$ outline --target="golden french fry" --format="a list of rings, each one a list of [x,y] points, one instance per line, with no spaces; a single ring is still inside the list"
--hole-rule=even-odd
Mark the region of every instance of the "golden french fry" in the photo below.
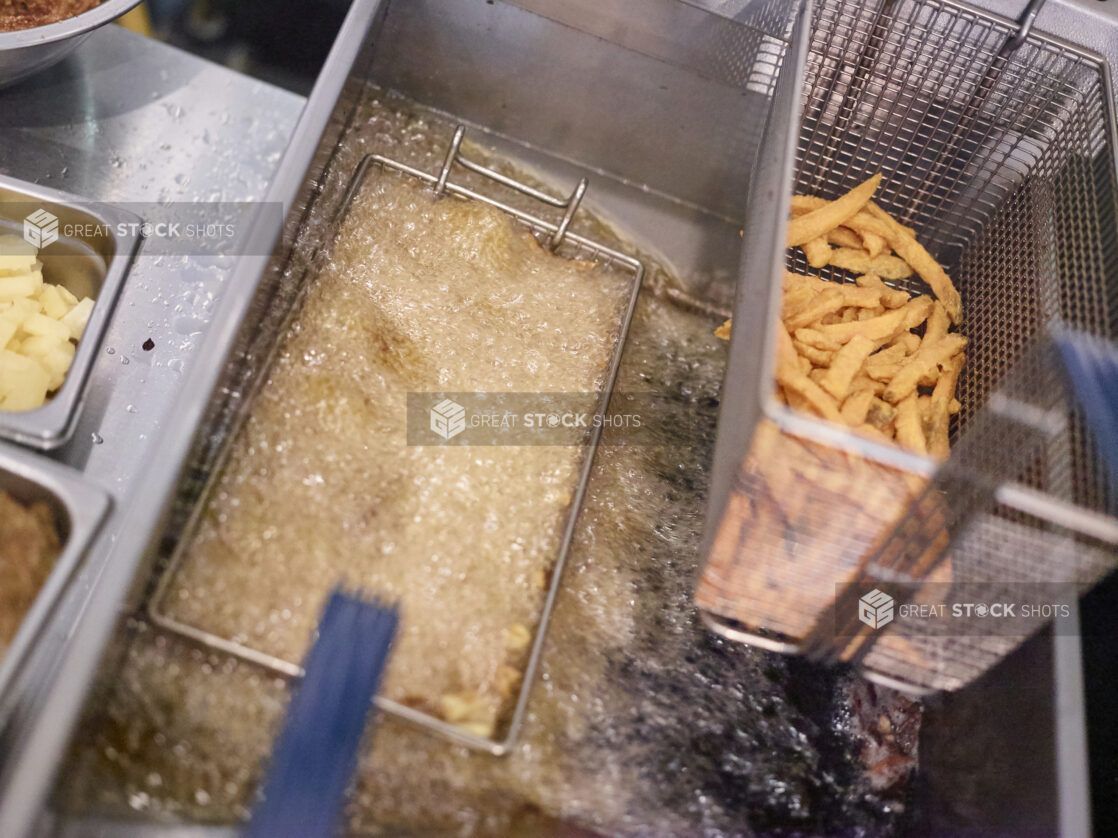
[[[888,241],[893,250],[927,283],[937,298],[943,303],[952,322],[960,323],[962,310],[961,299],[950,278],[939,264],[916,239],[914,235],[876,205],[871,205],[870,212],[889,227]]]
[[[819,236],[804,243],[802,247],[809,265],[813,268],[820,269],[828,264],[832,250],[830,246],[827,242],[826,236]]]
[[[926,295],[920,295],[909,300],[904,307],[899,310],[905,313],[903,324],[904,330],[910,330],[922,324],[929,316],[932,310],[933,300]]]
[[[793,195],[790,200],[790,211],[792,215],[800,215],[823,206],[827,203],[826,199],[815,196],[803,195]]]
[[[874,397],[873,389],[860,389],[852,392],[844,401],[840,409],[840,413],[844,421],[853,428],[865,424],[867,414]]]
[[[834,287],[834,284],[817,276],[812,276],[796,273],[785,269],[783,283],[785,290],[789,290],[799,288],[808,288],[814,292],[818,292],[827,288]]]
[[[922,454],[928,452],[920,419],[916,392],[912,391],[909,395],[897,403],[895,421],[897,442]]]
[[[844,305],[865,308],[875,308],[880,307],[881,293],[878,289],[861,287],[856,284],[844,283],[838,285],[843,295]]]
[[[812,411],[831,421],[842,422],[835,400],[806,375],[802,371],[799,365],[799,359],[791,336],[783,324],[778,324],[777,331],[778,350],[777,355],[777,382],[784,390],[791,404],[793,394],[803,398],[810,406]]]
[[[955,415],[961,411],[961,404],[957,398],[952,398],[949,406],[949,410],[950,414]]]
[[[784,320],[790,332],[806,327],[817,321],[827,314],[838,312],[844,306],[844,298],[838,286],[832,285],[817,296],[806,306]]]
[[[937,383],[941,373],[939,366],[935,366],[923,374],[918,381],[918,387],[928,388],[933,387]]]
[[[878,351],[871,356],[867,362],[867,366],[880,365],[887,365],[904,361],[907,354],[905,345],[898,339]]]
[[[867,365],[866,370],[866,375],[872,379],[882,384],[882,392],[888,385],[894,379],[904,366],[903,361],[890,364],[881,364]]]
[[[856,335],[835,354],[831,365],[819,382],[822,387],[840,402],[846,398],[853,378],[861,369],[866,360],[876,348],[876,342],[861,335]]]
[[[869,423],[863,423],[854,428],[861,434],[880,440],[893,441],[892,433],[887,429],[883,430]]]
[[[840,226],[830,231],[827,235],[827,243],[837,246],[857,249],[863,247],[863,240],[858,234],[848,227]]]
[[[789,247],[799,246],[817,237],[824,236],[831,230],[843,224],[861,210],[871,200],[882,178],[879,172],[838,199],[789,220],[785,245]]]
[[[732,326],[732,318],[724,321],[722,325],[715,329],[714,334],[715,337],[723,340],[729,340]]]
[[[842,344],[835,340],[824,335],[817,330],[808,328],[803,328],[795,331],[793,337],[802,343],[820,350],[831,351],[835,351],[841,348]]]
[[[814,290],[804,286],[800,286],[784,292],[782,303],[781,318],[786,320],[805,308],[813,302],[817,294]]]
[[[903,365],[906,355],[903,344],[894,343],[889,346],[871,355],[867,360],[864,366],[864,370],[869,377],[878,381],[889,381]]]
[[[945,307],[942,302],[937,300],[934,304],[932,311],[928,319],[924,338],[924,342],[933,344],[946,335],[950,324],[950,320]]]
[[[853,230],[859,237],[858,243],[849,246],[864,247],[861,236],[866,233],[876,235],[888,241],[888,226],[869,212],[869,208],[878,206],[871,200],[865,209],[861,210],[841,226]],[[791,198],[790,215],[795,217],[820,208],[829,203],[826,199],[816,196],[798,195]],[[916,230],[900,225],[914,236]]]
[[[815,328],[827,337],[842,343],[846,343],[855,335],[859,334],[876,341],[890,340],[894,334],[903,327],[907,313],[907,307],[895,309],[883,315],[868,320],[829,324],[822,324]]]
[[[877,233],[866,230],[862,233],[861,238],[862,245],[871,258],[881,255],[886,252],[887,242],[885,237]]]
[[[877,274],[868,273],[856,277],[856,284],[865,288],[873,288],[881,291],[881,304],[886,308],[898,308],[904,305],[910,299],[910,295],[903,291],[891,288],[883,282]]]
[[[866,375],[864,371],[856,375],[850,386],[850,392],[853,393],[862,390],[868,390],[878,396],[882,394],[886,385],[885,382],[875,380]]]
[[[776,329],[777,335],[777,346],[776,371],[779,383],[784,384],[782,379],[793,377],[799,374],[799,357],[795,350],[794,344],[790,334],[783,324],[778,324]]]
[[[926,374],[934,370],[935,366],[948,362],[950,358],[963,350],[968,342],[964,336],[956,334],[948,334],[934,344],[926,345],[922,344],[920,350],[906,362],[903,368],[899,371],[886,388],[884,396],[887,401],[895,404],[914,393],[920,379]]]
[[[810,414],[816,413],[810,402],[796,391],[791,391],[785,388],[780,388],[786,404],[791,408],[799,412]]]
[[[865,213],[889,226],[893,224],[897,225],[901,230],[914,238],[917,236],[917,231],[912,227],[904,224],[896,219],[879,205],[875,201],[870,201],[866,208]]]
[[[919,336],[911,332],[904,332],[896,337],[890,345],[898,345],[902,347],[905,355],[911,355],[918,351],[922,341]]]
[[[815,382],[801,374],[800,378],[782,382],[786,392],[797,394],[807,401],[812,411],[827,420],[841,423],[841,417],[834,399],[828,394]]]
[[[925,436],[927,439],[928,426],[931,415],[931,404],[932,400],[930,395],[917,394],[917,403],[918,413]]]
[[[951,409],[958,378],[965,359],[961,353],[946,362],[943,366],[943,371],[930,398],[926,425],[928,453],[938,459],[946,459],[949,455],[949,432]]]
[[[822,367],[830,366],[834,356],[834,351],[821,349],[794,339],[794,345],[801,358],[807,359],[812,365]],[[805,330],[799,330],[798,333]]]
[[[859,310],[857,316],[857,320],[866,320],[883,315],[886,311],[885,307],[879,306],[874,308],[864,308]]]
[[[913,269],[904,259],[884,254],[873,257],[864,250],[841,247],[832,250],[829,256],[829,265],[858,274],[874,274],[884,279],[898,280],[910,277],[913,273]]]

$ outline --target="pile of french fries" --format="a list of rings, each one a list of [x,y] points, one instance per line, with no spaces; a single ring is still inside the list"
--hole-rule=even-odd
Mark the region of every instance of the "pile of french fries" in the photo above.
[[[880,173],[834,201],[807,196],[794,196],[786,246],[802,248],[811,267],[835,266],[857,276],[855,283],[837,283],[789,272],[785,274],[781,321],[777,334],[777,392],[790,407],[854,428],[861,433],[891,440],[920,453],[940,459],[948,457],[950,417],[961,408],[954,393],[965,358],[966,338],[950,329],[961,321],[961,300],[947,273],[916,240],[914,232],[895,220],[871,200],[881,180]],[[885,283],[906,278],[916,273],[936,296],[912,296]],[[727,320],[715,335],[728,339],[731,321]]]

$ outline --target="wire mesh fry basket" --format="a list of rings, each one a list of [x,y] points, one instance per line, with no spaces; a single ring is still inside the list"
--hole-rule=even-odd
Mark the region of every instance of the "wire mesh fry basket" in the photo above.
[[[1066,399],[1046,335],[1068,328],[1108,341],[1118,338],[1118,189],[1115,129],[1109,73],[1103,59],[1065,42],[1030,32],[1037,1],[1017,23],[946,0],[822,0],[813,9],[803,68],[803,96],[797,112],[788,112],[795,161],[786,192],[836,198],[878,171],[885,173],[876,201],[905,224],[950,273],[963,298],[967,361],[957,389],[961,408],[952,424],[952,455],[944,466],[792,411],[775,400],[771,358],[760,387],[761,417],[719,522],[695,599],[714,630],[774,651],[859,663],[869,678],[917,693],[962,687],[999,660],[1049,619],[1042,614],[999,633],[974,616],[922,634],[908,631],[896,621],[873,628],[858,618],[859,598],[893,585],[892,599],[939,603],[962,587],[991,599],[1051,595],[1054,586],[1076,589],[1098,580],[1115,565],[1118,520],[1104,470],[1080,414]],[[786,253],[768,242],[776,297],[783,271],[810,272],[802,252]],[[835,282],[853,281],[852,275],[828,266],[820,275]],[[912,294],[928,290],[914,279],[893,283]],[[747,225],[775,208],[755,201]],[[770,312],[768,347],[778,318]]]
[[[541,246],[566,259],[585,260],[613,270],[624,281],[617,303],[615,334],[603,350],[606,354],[598,392],[584,394],[586,409],[598,417],[605,415],[646,269],[640,260],[570,230],[590,183],[582,178],[566,198],[558,198],[464,155],[465,127],[457,125],[440,168],[432,173],[380,154],[364,155],[353,171],[329,228],[329,242],[341,237],[344,220],[363,189],[379,177],[397,177],[431,188],[434,198],[471,201],[491,206],[523,225]],[[375,703],[383,711],[450,740],[497,756],[509,753],[521,725],[581,506],[585,497],[604,422],[595,422],[581,443],[583,450],[572,473],[578,481],[570,487],[571,499],[555,544],[537,623],[531,633],[523,673],[492,730],[486,734],[434,715],[429,708],[414,706],[379,695]],[[175,585],[190,560],[190,546],[199,529],[210,497],[218,491],[222,473],[233,448],[227,444],[220,453],[160,572],[146,608],[147,616],[157,628],[184,638],[208,650],[249,662],[285,678],[304,678],[305,671],[299,661],[274,652],[255,642],[192,623],[175,615],[173,608]],[[267,378],[259,375],[241,410],[223,437],[234,439],[249,418],[249,406]],[[308,261],[321,269],[329,260],[332,248],[329,243],[315,251]],[[463,171],[474,173],[495,194],[483,194],[461,177]],[[531,212],[507,202],[509,194],[524,196]],[[292,322],[300,308],[292,301],[285,312],[283,323]],[[268,358],[278,352],[283,341],[277,336],[268,350]],[[317,580],[306,580],[307,599],[319,592],[314,587]],[[550,210],[548,217],[536,214],[537,207]],[[442,394],[418,394],[439,399]]]

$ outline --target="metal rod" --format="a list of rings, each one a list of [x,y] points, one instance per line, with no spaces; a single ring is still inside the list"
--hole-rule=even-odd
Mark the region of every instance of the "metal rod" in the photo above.
[[[435,187],[435,193],[436,197],[441,197],[445,190],[453,164],[458,155],[465,131],[464,126],[458,125],[456,129],[446,155],[445,160],[437,180]]]
[[[1018,21],[1018,30],[1006,40],[987,68],[965,105],[960,118],[954,126],[941,152],[937,156],[930,177],[930,185],[927,189],[929,196],[929,206],[937,212],[941,210],[950,194],[954,193],[958,183],[944,191],[940,188],[958,153],[964,138],[970,134],[981,113],[982,108],[1000,80],[1013,55],[1026,41],[1038,15],[1046,0],[1030,0]]]

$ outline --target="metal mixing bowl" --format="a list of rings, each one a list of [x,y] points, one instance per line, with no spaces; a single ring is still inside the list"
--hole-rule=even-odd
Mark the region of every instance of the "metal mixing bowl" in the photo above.
[[[141,0],[104,0],[100,5],[82,14],[48,25],[11,32],[0,32],[0,88],[10,85],[53,65],[70,53],[95,29],[119,17],[138,4]]]

